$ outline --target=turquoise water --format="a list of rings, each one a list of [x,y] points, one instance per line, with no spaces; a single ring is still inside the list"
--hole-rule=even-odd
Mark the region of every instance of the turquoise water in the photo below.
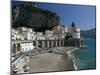
[[[76,65],[80,71],[81,70],[94,69],[96,69],[96,40],[94,39],[86,39],[82,42],[87,46],[89,47],[83,49],[79,49],[75,51],[72,53],[74,57]]]

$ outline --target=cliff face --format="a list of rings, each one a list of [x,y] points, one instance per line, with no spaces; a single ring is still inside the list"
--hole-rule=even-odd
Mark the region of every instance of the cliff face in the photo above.
[[[53,12],[46,10],[44,10],[35,6],[37,5],[34,3],[26,2],[28,3],[24,2],[23,3],[21,2],[19,3],[17,3],[14,7],[13,5],[12,12],[12,27],[14,28],[21,27],[25,26],[23,27],[30,27],[34,29],[32,30],[39,31],[44,31],[48,29],[50,30],[51,29],[58,24],[59,24],[59,16],[57,16],[57,14]]]

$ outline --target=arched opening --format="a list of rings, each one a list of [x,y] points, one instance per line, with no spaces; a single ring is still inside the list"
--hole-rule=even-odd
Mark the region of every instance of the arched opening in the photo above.
[[[16,44],[13,44],[12,51],[13,54],[17,53],[16,52]]]
[[[52,41],[49,40],[49,46],[51,49],[52,45]]]
[[[33,46],[36,46],[36,41],[33,41]]]
[[[56,41],[54,41],[53,47],[56,47]]]
[[[18,43],[17,46],[17,52],[20,51],[21,47],[20,43]]]
[[[38,41],[38,47],[42,48],[42,41]]]
[[[47,49],[47,41],[45,41],[45,46]]]
[[[57,42],[57,46],[59,46],[59,39]]]
[[[51,44],[52,44],[51,46],[53,49],[54,45],[54,41],[52,39]]]
[[[59,41],[59,48],[61,45],[61,41]]]

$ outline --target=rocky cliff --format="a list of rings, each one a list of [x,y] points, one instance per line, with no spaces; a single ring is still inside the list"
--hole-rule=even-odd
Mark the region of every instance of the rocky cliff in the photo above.
[[[50,30],[51,29],[58,24],[59,24],[59,16],[55,13],[48,10],[45,10],[40,8],[36,6],[36,3],[28,2],[18,2],[13,5],[12,3],[12,27],[14,28],[21,27],[25,26],[23,27],[30,27],[34,29],[32,30],[39,31],[44,31],[48,29]]]

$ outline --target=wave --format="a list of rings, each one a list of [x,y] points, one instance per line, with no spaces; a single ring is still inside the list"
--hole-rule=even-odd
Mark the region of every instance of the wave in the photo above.
[[[73,54],[71,53],[74,51],[78,49],[79,48],[74,48],[76,49],[73,49],[67,52],[68,57],[71,59],[72,59],[73,63],[74,70],[78,70],[78,67],[75,61],[76,60]]]
[[[74,58],[73,61],[74,70],[78,70],[78,66],[76,64]]]

